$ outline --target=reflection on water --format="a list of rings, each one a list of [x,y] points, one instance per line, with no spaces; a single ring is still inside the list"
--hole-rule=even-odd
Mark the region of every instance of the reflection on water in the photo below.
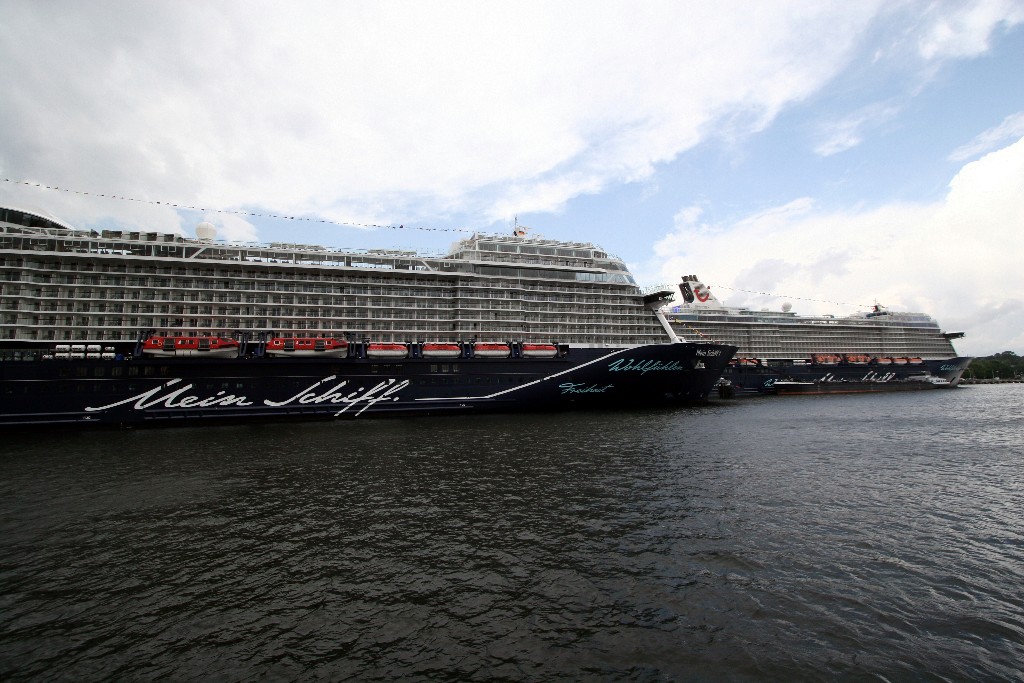
[[[6,680],[295,679],[575,679],[618,680],[1015,679],[1024,656],[1024,530],[1022,386],[1012,385],[893,395],[750,399],[676,411],[405,419],[8,437],[0,451],[0,677]]]

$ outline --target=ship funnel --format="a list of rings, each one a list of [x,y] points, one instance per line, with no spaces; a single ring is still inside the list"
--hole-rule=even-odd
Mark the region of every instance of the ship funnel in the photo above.
[[[680,291],[684,300],[682,307],[708,308],[715,309],[722,308],[722,304],[717,299],[711,292],[710,288],[703,284],[696,275],[687,275],[682,278],[680,286]]]

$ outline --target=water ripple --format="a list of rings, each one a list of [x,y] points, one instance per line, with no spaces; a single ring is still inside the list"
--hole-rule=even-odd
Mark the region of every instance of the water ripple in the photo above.
[[[451,680],[950,680],[1022,680],[1019,662],[1024,661],[1024,491],[1022,480],[1021,388],[1014,385],[906,395],[738,401],[693,410],[255,426],[8,438],[0,459],[0,678],[7,680]]]

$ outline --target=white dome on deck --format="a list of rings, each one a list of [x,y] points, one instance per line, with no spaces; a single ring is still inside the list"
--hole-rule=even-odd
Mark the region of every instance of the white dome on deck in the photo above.
[[[198,239],[205,241],[211,241],[215,239],[217,232],[215,226],[208,222],[205,221],[198,224],[195,231]]]

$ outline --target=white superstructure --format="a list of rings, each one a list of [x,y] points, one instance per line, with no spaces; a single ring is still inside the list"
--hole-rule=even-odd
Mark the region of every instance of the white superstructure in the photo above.
[[[142,329],[185,334],[274,330],[281,334],[307,336],[352,334],[383,342],[415,340],[517,340],[600,346],[628,346],[669,341],[623,262],[593,244],[550,240],[521,234],[502,236],[477,234],[457,242],[445,256],[426,256],[402,250],[346,250],[297,244],[244,244],[215,241],[213,226],[201,225],[196,239],[154,232],[77,230],[41,213],[0,207],[0,340],[132,341]]]
[[[923,313],[891,312],[878,305],[873,311],[844,317],[797,315],[787,303],[781,311],[760,311],[724,306],[695,275],[684,276],[680,287],[684,301],[670,309],[667,315],[677,335],[689,341],[713,341],[738,346],[737,358],[765,359],[769,361],[807,359],[817,354],[861,354],[872,357],[916,357],[924,359],[944,359],[957,356],[950,340],[960,337],[962,333],[943,333],[933,318]]]

